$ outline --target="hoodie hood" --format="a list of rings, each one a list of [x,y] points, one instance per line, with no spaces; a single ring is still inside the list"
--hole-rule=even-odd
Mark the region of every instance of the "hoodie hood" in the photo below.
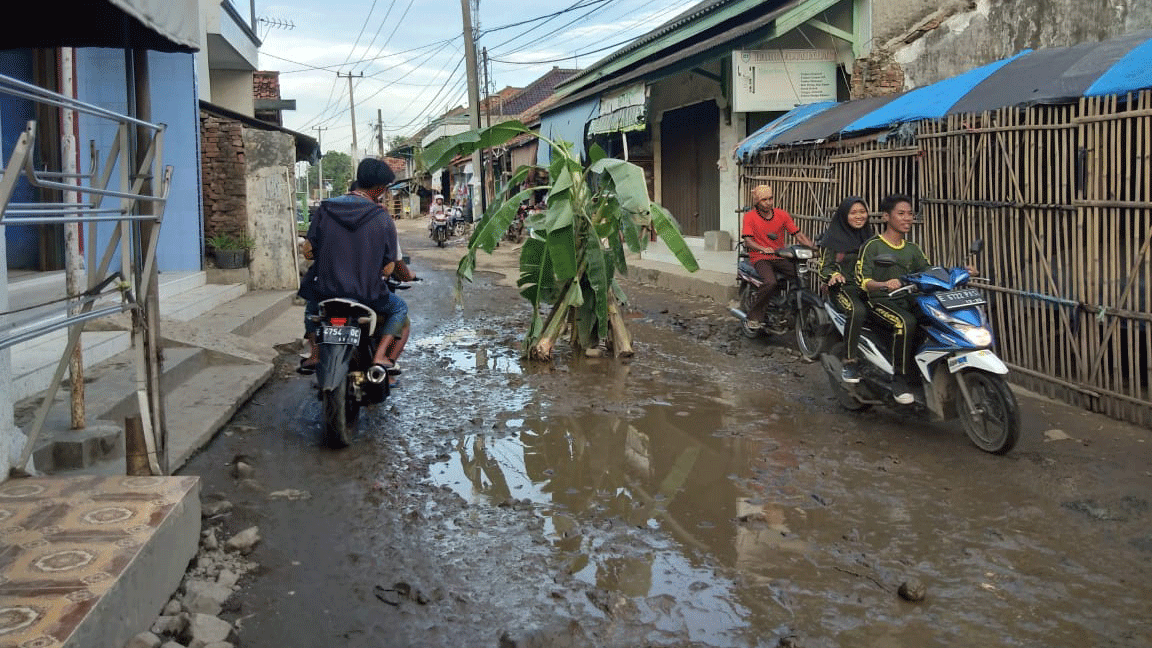
[[[382,207],[362,197],[350,194],[329,199],[322,202],[320,208],[321,218],[329,218],[349,231],[355,231],[365,224],[385,211]]]

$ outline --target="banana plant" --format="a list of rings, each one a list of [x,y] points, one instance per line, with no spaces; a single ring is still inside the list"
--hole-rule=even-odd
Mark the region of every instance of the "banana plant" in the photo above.
[[[616,278],[628,274],[626,250],[642,252],[648,239],[641,234],[645,226],[655,231],[682,265],[691,272],[699,268],[671,213],[650,199],[642,169],[629,162],[608,157],[597,145],[590,148],[590,164],[586,167],[573,155],[570,143],[538,136],[542,145],[551,146],[552,160],[548,167],[520,166],[498,194],[508,198],[495,201],[486,211],[471,236],[457,270],[458,287],[472,279],[478,250],[493,252],[517,214],[518,205],[536,191],[547,190],[546,209],[525,221],[525,228],[531,232],[520,250],[518,288],[533,310],[524,341],[524,355],[533,360],[550,361],[557,340],[570,329],[572,344],[577,350],[594,348],[604,340],[617,357],[633,355],[632,339],[619,307],[628,301]],[[441,139],[423,152],[428,170],[442,169],[453,159],[478,150],[502,145],[519,135],[533,132],[520,122],[514,120]],[[547,171],[550,184],[509,194],[512,187],[518,187],[533,169]]]

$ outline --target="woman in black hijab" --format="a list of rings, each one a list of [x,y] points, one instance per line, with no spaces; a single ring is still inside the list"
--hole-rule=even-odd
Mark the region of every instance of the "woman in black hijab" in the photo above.
[[[860,332],[868,312],[863,300],[863,293],[853,279],[860,250],[865,242],[875,235],[868,223],[869,211],[862,198],[851,195],[843,201],[835,212],[829,227],[821,237],[820,242],[822,247],[818,274],[828,287],[831,299],[836,307],[846,315],[845,343],[846,347],[842,379],[849,384],[860,382],[857,352],[857,345]]]

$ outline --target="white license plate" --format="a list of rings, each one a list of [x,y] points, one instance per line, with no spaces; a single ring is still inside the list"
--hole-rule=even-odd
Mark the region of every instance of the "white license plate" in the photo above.
[[[963,289],[936,293],[935,295],[945,309],[952,310],[986,303],[980,290],[973,288]]]
[[[321,332],[321,342],[325,344],[358,345],[360,341],[361,331],[360,327],[336,326],[323,326]]]

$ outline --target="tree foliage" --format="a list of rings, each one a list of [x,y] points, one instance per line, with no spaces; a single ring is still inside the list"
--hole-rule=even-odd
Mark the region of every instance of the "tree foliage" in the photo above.
[[[546,209],[524,222],[531,235],[520,250],[518,283],[520,293],[533,307],[524,343],[525,354],[532,359],[549,360],[556,341],[570,326],[576,348],[591,348],[606,340],[618,356],[632,354],[631,339],[618,306],[626,298],[616,278],[627,274],[627,251],[641,252],[647,239],[640,234],[645,227],[655,231],[685,268],[694,271],[699,267],[670,212],[650,200],[642,169],[629,162],[608,157],[598,146],[590,150],[591,163],[586,167],[572,153],[570,143],[539,138],[552,149],[552,161],[547,170],[551,185],[523,190],[489,207],[470,238],[467,251],[458,266],[458,281],[471,281],[478,249],[491,254],[516,216],[519,204],[538,190],[547,189]],[[518,135],[532,132],[519,121],[509,121],[484,129],[474,130],[440,140],[423,152],[428,170],[442,168],[457,155],[470,155],[474,150],[500,146]],[[507,187],[518,187],[535,167],[521,166],[497,196],[508,195]]]
[[[331,183],[331,193],[338,195],[345,193],[354,177],[351,155],[337,151],[329,151],[323,155],[323,165],[324,175]],[[317,187],[317,181],[320,165],[311,165],[308,171],[308,178],[310,191]]]

